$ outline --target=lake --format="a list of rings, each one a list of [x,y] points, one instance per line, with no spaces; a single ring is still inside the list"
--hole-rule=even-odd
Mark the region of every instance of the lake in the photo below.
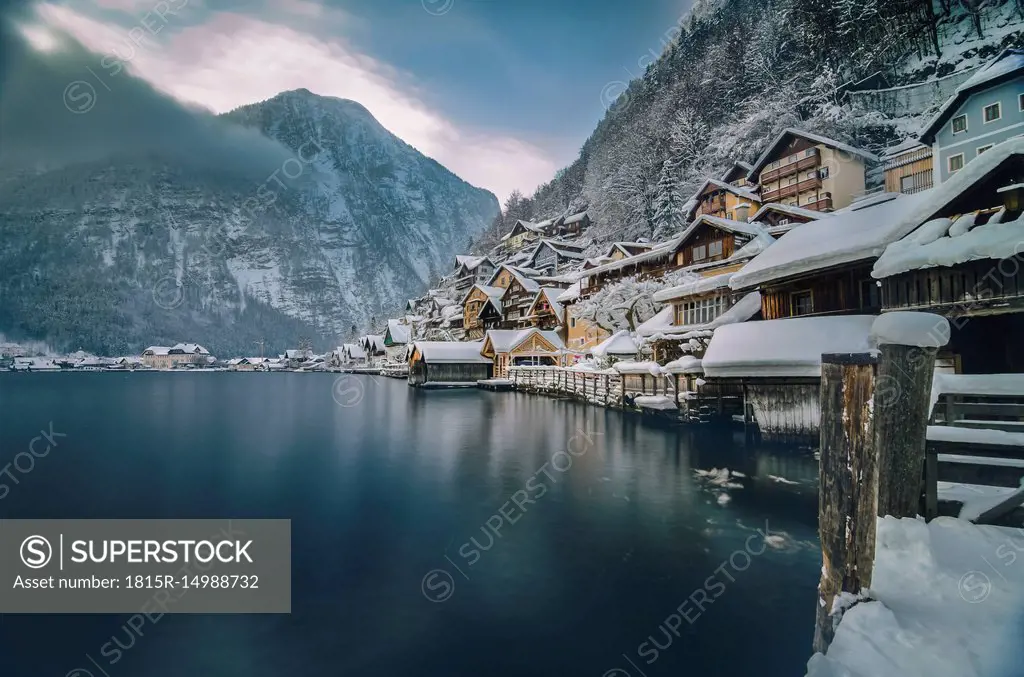
[[[111,677],[338,675],[515,677],[534,676],[802,675],[810,652],[821,559],[817,541],[817,462],[807,449],[743,449],[741,437],[673,429],[628,414],[538,396],[476,391],[415,391],[399,380],[357,375],[230,373],[0,374],[0,466],[10,463],[43,430],[66,435],[27,471],[10,466],[0,518],[288,518],[292,520],[292,615],[168,615],[135,631],[125,625],[128,615],[0,615],[0,649],[5,677],[102,677],[93,660]],[[728,477],[701,472],[725,467],[743,475]],[[118,647],[116,663],[101,647]]]

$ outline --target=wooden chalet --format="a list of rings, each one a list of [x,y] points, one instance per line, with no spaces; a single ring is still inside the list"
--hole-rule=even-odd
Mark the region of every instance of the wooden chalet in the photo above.
[[[538,271],[543,275],[552,276],[561,274],[580,265],[587,257],[582,253],[583,247],[574,243],[543,238],[539,242],[532,255],[523,265],[530,269]]]
[[[760,204],[780,202],[816,211],[831,211],[848,206],[866,191],[865,179],[867,164],[877,162],[878,158],[872,154],[844,143],[802,130],[789,128],[779,134],[752,166],[748,179],[752,183],[760,186]]]
[[[475,284],[464,298],[462,303],[463,311],[463,330],[467,338],[473,340],[482,339],[487,329],[499,328],[502,317],[501,312],[501,298],[505,290],[500,287]]]
[[[694,195],[695,205],[688,214],[689,219],[704,215],[708,215],[740,221],[745,221],[761,207],[761,199],[757,194],[749,190],[718,179],[708,178]]]
[[[564,344],[556,332],[531,328],[519,330],[491,330],[486,333],[481,354],[494,361],[494,378],[507,378],[509,366],[562,366],[564,362]]]
[[[799,225],[820,219],[827,214],[820,212],[782,203],[769,203],[764,205],[751,217],[750,221],[760,223],[768,233],[775,237],[779,237]]]
[[[537,292],[533,301],[527,312],[527,320],[531,326],[543,330],[555,330],[564,338],[562,331],[564,325],[565,311],[563,305],[556,300],[563,290],[555,287],[541,287]]]
[[[543,226],[535,223],[523,220],[517,220],[510,231],[501,238],[501,242],[505,249],[512,251],[518,251],[528,244],[536,241],[547,234],[546,233]]]
[[[643,242],[619,242],[617,241],[610,244],[603,257],[607,260],[605,262],[615,261],[638,255],[651,250],[653,246],[652,244]]]
[[[882,310],[921,310],[946,316],[951,322],[951,340],[942,352],[959,373],[1024,372],[1024,352],[1021,348],[1024,330],[1024,139],[997,145],[991,152],[1000,154],[999,158],[979,157],[974,162],[996,161],[983,168],[971,166],[971,172],[985,174],[968,185],[953,185],[960,177],[955,175],[935,190],[942,195],[945,203],[931,214],[930,220],[887,247],[870,272],[880,284]]]
[[[451,276],[452,286],[459,292],[464,293],[475,284],[481,284],[487,281],[494,272],[495,265],[487,256],[479,257],[475,256],[457,255],[455,268]]]
[[[909,141],[887,150],[882,154],[885,188],[886,192],[911,194],[932,188],[934,184],[933,169],[933,148],[916,141]]]
[[[509,329],[522,329],[530,326],[529,311],[540,287],[537,282],[516,271],[511,271],[513,274],[501,298],[501,304],[503,317],[502,328]]]
[[[698,217],[669,245],[674,253],[674,267],[689,269],[703,276],[709,276],[738,270],[748,261],[775,241],[759,224],[722,218],[704,214]]]
[[[557,219],[553,224],[553,233],[563,237],[567,236],[571,237],[580,235],[590,227],[592,222],[588,212],[584,211]]]
[[[725,183],[742,188],[749,185],[748,177],[753,165],[741,161],[735,161],[732,166],[723,173],[719,180]]]
[[[483,341],[453,342],[415,341],[410,348],[408,381],[411,386],[429,388],[476,387],[477,381],[490,378],[493,372],[493,365],[490,359],[481,355]]]

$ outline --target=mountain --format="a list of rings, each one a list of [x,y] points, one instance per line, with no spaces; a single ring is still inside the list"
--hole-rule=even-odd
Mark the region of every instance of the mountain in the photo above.
[[[355,327],[362,329],[398,310],[407,298],[422,294],[430,280],[451,268],[451,257],[498,214],[498,202],[492,193],[470,185],[383,128],[361,104],[296,90],[229,112],[215,120],[217,139],[242,126],[277,142],[286,150],[265,173],[244,173],[197,147],[181,153],[163,150],[119,148],[116,153],[45,167],[6,167],[0,174],[0,330],[12,338],[39,339],[64,350],[81,348],[103,354],[135,353],[147,345],[196,340],[220,355],[252,353],[255,341],[264,340],[266,351],[280,351],[306,336],[320,347],[334,346]]]
[[[681,216],[664,206],[684,203],[707,176],[719,176],[736,161],[752,161],[781,130],[797,126],[875,151],[914,135],[951,91],[947,75],[977,67],[1006,47],[1024,45],[1024,2],[1011,0],[697,0],[692,11],[664,33],[661,56],[654,61],[645,54],[636,62],[645,74],[629,83],[609,83],[601,94],[608,111],[583,146],[578,159],[524,200],[515,194],[508,204],[515,218],[537,219],[587,208],[596,226],[590,232],[600,240],[660,238],[678,229]],[[855,90],[886,89],[864,106],[855,106]],[[908,89],[892,89],[924,82],[930,85]],[[875,104],[887,101],[901,104],[889,107]],[[483,251],[493,238],[479,242]],[[498,232],[512,224],[498,223]]]

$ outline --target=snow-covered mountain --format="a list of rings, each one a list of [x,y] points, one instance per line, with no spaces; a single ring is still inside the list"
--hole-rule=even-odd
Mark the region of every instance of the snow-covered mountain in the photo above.
[[[473,187],[387,131],[360,104],[297,90],[225,114],[220,121],[253,128],[283,145],[289,152],[268,171],[245,176],[212,160],[197,162],[152,152],[129,152],[49,169],[0,172],[0,329],[14,336],[44,340],[63,348],[84,348],[109,355],[138,350],[147,345],[194,340],[221,354],[252,352],[253,342],[264,338],[267,350],[279,350],[305,336],[324,346],[397,310],[405,299],[422,293],[431,279],[451,266],[451,257],[498,214],[498,202],[492,193]]]

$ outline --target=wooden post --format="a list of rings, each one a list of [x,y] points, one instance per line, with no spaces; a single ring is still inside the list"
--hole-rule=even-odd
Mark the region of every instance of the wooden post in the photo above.
[[[917,347],[885,344],[880,346],[877,381],[874,398],[875,447],[878,451],[879,492],[878,501],[878,516],[913,517],[921,513],[922,481],[924,476],[927,426],[930,416],[930,399],[937,349],[932,347]]]
[[[834,598],[841,592],[858,593],[870,586],[874,562],[877,506],[877,459],[872,417],[872,402],[874,387],[874,358],[868,353],[823,355],[820,394],[821,413],[820,432],[819,528],[823,559],[813,647],[815,652],[825,652],[833,639],[838,618],[831,615]]]

